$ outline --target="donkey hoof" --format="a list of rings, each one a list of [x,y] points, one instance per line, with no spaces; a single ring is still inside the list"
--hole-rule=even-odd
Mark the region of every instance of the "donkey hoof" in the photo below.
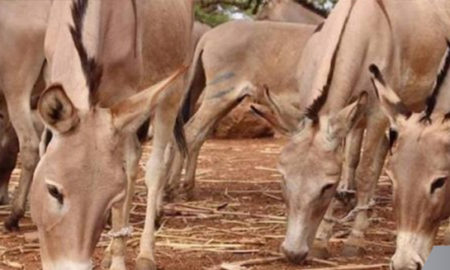
[[[12,215],[8,217],[6,221],[4,223],[4,227],[5,227],[7,231],[11,232],[15,232],[19,231],[19,219],[16,215],[12,214]]]
[[[136,270],[157,270],[157,267],[154,261],[150,259],[146,258],[138,258],[136,262]]]

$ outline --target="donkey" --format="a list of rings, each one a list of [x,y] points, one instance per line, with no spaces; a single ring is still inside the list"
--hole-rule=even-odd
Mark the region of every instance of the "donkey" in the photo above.
[[[327,17],[327,13],[322,10],[317,9],[314,5],[304,0],[265,0],[256,16],[257,20],[281,21],[317,25],[323,22],[326,17]]]
[[[397,219],[397,248],[391,262],[391,269],[398,270],[412,270],[421,269],[432,248],[440,223],[450,216],[450,208],[447,202],[450,197],[450,191],[448,187],[449,165],[449,148],[450,142],[448,138],[450,115],[448,111],[450,107],[447,75],[450,64],[450,54],[448,50],[442,70],[437,78],[432,94],[427,100],[427,106],[422,112],[414,113],[407,106],[411,96],[398,90],[393,90],[376,65],[370,67],[372,78],[378,99],[382,108],[389,120],[391,129],[390,144],[392,148],[389,160],[387,172],[394,184],[394,209]]]
[[[392,1],[374,0],[372,1],[339,1],[319,33],[311,38],[304,51],[300,66],[301,75],[299,81],[300,108],[306,108],[304,117],[295,130],[290,142],[282,151],[279,168],[283,176],[283,184],[288,211],[288,221],[286,237],[282,245],[282,250],[289,260],[298,264],[305,259],[313,244],[317,230],[334,195],[341,175],[344,151],[343,146],[346,137],[350,133],[366,133],[364,140],[360,163],[356,170],[357,192],[358,205],[353,212],[357,214],[354,226],[349,239],[346,243],[346,253],[353,254],[361,249],[364,231],[369,224],[368,219],[369,203],[381,171],[388,148],[388,143],[384,135],[388,122],[382,111],[374,104],[375,98],[371,93],[363,94],[371,85],[367,67],[374,62],[390,75],[389,79],[396,89],[402,89],[402,94],[410,93],[408,103],[411,108],[420,108],[429,93],[446,47],[444,42],[439,42],[444,36],[439,20],[435,15],[432,5],[425,1]],[[358,96],[357,100],[349,105],[349,100]],[[416,33],[428,33],[418,38]],[[414,16],[414,20],[405,19]]]
[[[112,208],[112,242],[104,258],[111,269],[125,269],[125,255],[126,239],[131,230],[127,221],[140,154],[140,149],[136,133],[140,126],[154,113],[154,123],[155,131],[153,152],[147,165],[146,182],[148,189],[148,203],[146,220],[135,268],[141,270],[156,269],[153,250],[154,240],[154,220],[157,195],[163,186],[162,175],[167,164],[164,152],[171,138],[184,87],[184,71],[191,58],[191,35],[193,20],[193,1],[164,0],[148,1],[120,0],[99,1],[77,0],[73,1],[53,1],[51,8],[45,42],[45,53],[48,63],[48,87],[41,96],[38,105],[38,111],[47,128],[51,130],[53,136],[35,171],[30,195],[31,215],[38,228],[43,269],[92,269],[90,259],[103,228],[108,211]],[[182,147],[182,135],[178,133],[175,137]]]
[[[296,68],[306,42],[314,32],[316,26],[290,23],[266,22],[234,21],[219,26],[206,33],[200,41],[196,49],[194,56],[190,81],[192,86],[187,94],[183,108],[184,120],[189,120],[185,126],[186,138],[188,146],[188,155],[186,171],[184,182],[184,190],[190,198],[195,182],[195,173],[198,155],[202,145],[217,123],[234,108],[246,97],[251,98],[252,102],[266,105],[264,95],[269,95],[286,105],[281,109],[284,120],[291,123],[298,122],[300,113],[296,110],[297,92],[297,83],[294,75],[288,75]],[[173,167],[170,183],[169,192],[174,190],[177,186],[184,160],[178,157]],[[193,109],[201,93],[203,100],[197,112],[191,117]],[[261,58],[261,55],[270,55],[270,58]],[[239,36],[238,41],[234,37]]]

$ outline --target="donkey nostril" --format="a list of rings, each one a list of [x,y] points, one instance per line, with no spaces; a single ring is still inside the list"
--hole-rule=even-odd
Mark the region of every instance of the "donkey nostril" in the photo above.
[[[416,270],[422,270],[422,265],[420,263],[416,263]]]

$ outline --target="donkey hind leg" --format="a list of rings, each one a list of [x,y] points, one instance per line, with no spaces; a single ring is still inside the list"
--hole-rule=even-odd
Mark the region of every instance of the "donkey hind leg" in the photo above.
[[[248,82],[244,82],[237,85],[237,87],[232,87],[220,92],[216,92],[215,89],[205,89],[205,97],[199,109],[187,124],[185,129],[189,150],[186,165],[186,172],[183,185],[184,191],[189,199],[192,197],[192,193],[195,185],[195,173],[199,154],[201,147],[212,131],[215,125],[234,108],[247,96],[249,96],[255,88],[253,85]],[[212,95],[208,93],[213,93]]]
[[[127,180],[127,188],[124,203],[112,208],[112,230],[111,235],[112,239],[110,244],[106,250],[102,264],[103,268],[108,268],[112,270],[125,270],[126,241],[132,229],[129,224],[129,214],[134,193],[134,187],[139,167],[139,161],[142,153],[140,143],[137,137],[133,133],[125,139],[126,146],[125,147],[126,151],[125,156]]]
[[[345,150],[345,158],[343,166],[342,171],[341,179],[337,189],[337,196],[344,204],[348,205],[351,199],[355,197],[355,185],[354,181],[356,169],[359,163],[361,150],[361,146],[363,138],[364,132],[364,127],[357,127],[352,130],[346,139]]]
[[[39,137],[34,126],[30,104],[30,99],[33,86],[39,75],[41,64],[34,62],[21,70],[25,75],[21,77],[22,73],[15,70],[13,74],[5,74],[5,77],[10,77],[3,81],[7,82],[4,88],[4,92],[7,103],[10,120],[16,132],[19,141],[22,165],[20,178],[18,187],[15,191],[14,197],[12,203],[12,212],[4,224],[7,230],[11,231],[19,228],[18,224],[20,219],[24,216],[27,199],[34,171],[39,159]]]
[[[377,115],[368,120],[366,135],[363,145],[363,150],[360,163],[356,171],[357,203],[356,207],[351,211],[357,215],[351,233],[344,249],[344,254],[352,256],[360,253],[363,249],[363,242],[364,232],[370,224],[368,212],[370,207],[372,197],[376,189],[376,185],[380,176],[388,149],[388,143],[387,139],[384,135],[388,123],[383,116]]]
[[[168,180],[166,175],[168,162],[167,149],[168,144],[173,138],[173,131],[179,107],[179,101],[181,97],[181,93],[172,93],[176,91],[167,90],[173,96],[165,96],[159,99],[162,101],[157,106],[154,119],[154,132],[152,152],[146,166],[145,182],[148,190],[147,197],[147,203],[145,224],[140,243],[140,251],[136,263],[136,270],[156,270],[154,254],[155,232],[155,225],[158,209],[158,200],[161,198],[160,193],[164,193],[165,180]],[[173,83],[174,89],[183,89],[183,79]]]

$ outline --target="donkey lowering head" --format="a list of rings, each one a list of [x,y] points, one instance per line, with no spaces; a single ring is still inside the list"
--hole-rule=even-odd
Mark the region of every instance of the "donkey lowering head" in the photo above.
[[[392,259],[392,269],[399,270],[412,270],[421,269],[432,248],[440,223],[450,216],[450,206],[448,202],[450,195],[450,186],[448,182],[450,173],[450,114],[442,110],[450,109],[446,90],[437,100],[439,94],[446,83],[446,78],[450,64],[450,56],[448,52],[443,67],[437,78],[432,94],[427,100],[427,107],[423,112],[413,113],[408,110],[394,90],[390,88],[377,66],[372,65],[370,69],[373,81],[381,107],[390,120],[391,129],[390,133],[391,149],[387,172],[393,183],[394,209],[397,221],[397,246],[395,254]],[[434,111],[438,101],[442,103],[438,110]]]
[[[103,229],[109,210],[113,207],[121,208],[125,197],[127,180],[126,169],[128,139],[135,134],[138,129],[150,115],[155,107],[159,94],[178,76],[184,71],[184,67],[165,80],[108,108],[103,108],[98,105],[97,94],[102,78],[102,67],[92,58],[88,56],[82,41],[83,22],[88,2],[84,0],[76,0],[72,6],[72,14],[75,25],[69,28],[80,60],[90,98],[90,107],[86,109],[76,108],[66,93],[63,83],[50,85],[41,95],[38,106],[38,111],[47,128],[51,130],[53,137],[35,172],[30,197],[31,215],[38,228],[41,247],[41,255],[44,269],[92,269],[90,259]]]

